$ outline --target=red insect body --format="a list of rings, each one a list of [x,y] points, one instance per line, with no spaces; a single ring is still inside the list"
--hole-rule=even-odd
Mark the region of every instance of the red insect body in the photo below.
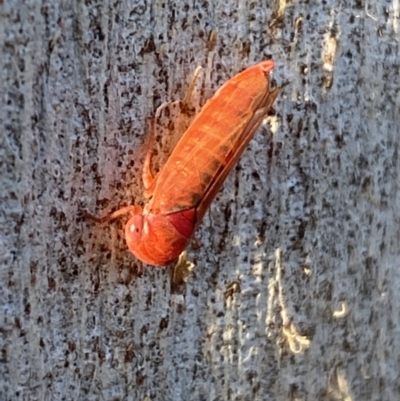
[[[132,210],[135,214],[128,222],[125,230],[128,247],[137,258],[146,263],[159,266],[163,266],[175,260],[186,247],[192,235],[227,176],[251,139],[279,93],[279,89],[269,90],[269,73],[274,69],[274,61],[268,60],[247,69],[227,81],[205,105],[184,134],[172,152],[166,163],[146,191],[149,201],[143,210],[137,206],[129,206],[96,221],[105,221]],[[151,174],[149,171],[144,171],[145,182]]]

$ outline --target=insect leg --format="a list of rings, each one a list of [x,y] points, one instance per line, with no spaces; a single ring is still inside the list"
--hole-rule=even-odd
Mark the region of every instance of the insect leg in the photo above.
[[[151,162],[152,154],[155,143],[156,136],[155,135],[155,117],[151,117],[149,122],[150,128],[149,126],[150,136],[146,156],[144,162],[142,174],[142,178],[144,186],[146,190],[151,186],[151,184],[154,180],[154,176],[151,171]]]
[[[144,162],[142,174],[142,179],[144,186],[145,190],[145,196],[150,197],[152,191],[150,187],[155,184],[155,180],[157,176],[152,173],[151,168],[151,161],[153,152],[156,142],[156,127],[155,129],[156,122],[160,116],[162,110],[169,106],[169,102],[164,102],[156,111],[155,116],[149,118],[149,143],[148,143],[146,156]]]
[[[189,85],[188,89],[184,98],[182,102],[183,108],[188,108],[191,101],[191,97],[193,93],[194,87],[199,75],[202,68],[203,67],[199,66],[195,69],[195,71]]]
[[[158,174],[154,175],[151,170],[151,161],[154,147],[156,143],[156,130],[155,126],[161,114],[161,112],[172,104],[181,104],[181,110],[188,110],[189,108],[194,88],[202,67],[198,66],[194,73],[185,96],[182,102],[178,101],[172,103],[168,102],[164,103],[157,109],[154,117],[150,118],[149,127],[150,137],[147,151],[143,166],[142,179],[145,189],[144,196],[148,198],[151,197],[155,186]],[[187,129],[186,125],[182,130],[178,129],[178,134],[181,135]],[[174,147],[176,144],[177,140],[175,140]]]

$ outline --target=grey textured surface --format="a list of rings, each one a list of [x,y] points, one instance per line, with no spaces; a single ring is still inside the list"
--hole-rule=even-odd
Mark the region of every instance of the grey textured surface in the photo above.
[[[187,2],[103,1],[4,1],[0,6],[0,400],[384,400],[400,399],[400,232],[399,164],[398,159],[400,95],[399,1],[320,1],[275,2],[240,0]],[[200,250],[189,249],[189,258],[196,264],[187,284],[172,292],[170,270],[141,266],[127,250],[123,237],[124,219],[102,227],[80,219],[82,209],[101,214],[143,199],[140,179],[147,119],[162,102],[182,99],[196,65],[205,68],[193,98],[197,108],[230,76],[272,54],[277,64],[276,82],[285,85],[269,123],[274,133],[262,127],[217,197],[198,232]],[[207,41],[212,31],[219,33],[214,47]]]

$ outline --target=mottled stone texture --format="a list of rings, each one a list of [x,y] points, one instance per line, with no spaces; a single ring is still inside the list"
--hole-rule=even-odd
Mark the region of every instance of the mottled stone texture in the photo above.
[[[0,400],[170,400],[176,401],[247,400],[347,400],[400,400],[400,228],[399,165],[400,105],[399,0],[268,1],[262,0],[155,1],[4,0],[0,7]],[[284,86],[269,122],[261,128],[218,195],[196,236],[201,248],[188,250],[195,267],[186,285],[171,285],[171,270],[142,266],[127,250],[123,236],[124,217],[111,224],[97,225],[80,218],[84,209],[100,215],[134,202],[143,203],[141,178],[147,122],[161,103],[182,99],[196,65],[204,66],[192,99],[197,109],[226,79],[242,69],[272,55],[276,62],[275,82]],[[179,118],[171,112],[159,120],[159,143],[166,142],[166,133]]]

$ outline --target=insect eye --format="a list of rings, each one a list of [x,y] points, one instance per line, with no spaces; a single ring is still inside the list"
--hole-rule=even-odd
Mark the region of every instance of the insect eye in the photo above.
[[[130,227],[130,232],[133,233],[139,233],[140,231],[139,226],[138,228],[135,224],[131,224]]]
[[[127,223],[125,229],[127,241],[138,241],[142,239],[143,229],[143,216],[141,215],[135,215],[131,217],[131,218]]]

